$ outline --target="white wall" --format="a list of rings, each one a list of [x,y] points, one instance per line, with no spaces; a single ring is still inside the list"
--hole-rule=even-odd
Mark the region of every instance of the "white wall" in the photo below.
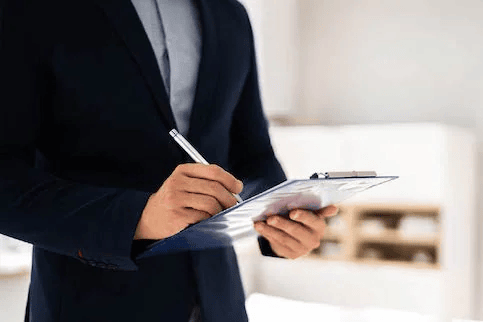
[[[368,0],[307,0],[300,1],[302,48],[302,81],[304,91],[300,101],[303,112],[317,116],[325,122],[333,124],[347,123],[401,121],[439,121],[451,124],[474,127],[482,127],[481,115],[483,76],[483,25],[483,2],[476,0],[394,0],[390,1]]]
[[[265,112],[269,115],[289,114],[294,113],[297,101],[297,95],[299,86],[298,77],[300,71],[298,22],[300,1],[296,0],[241,0],[247,9],[249,13],[254,31],[259,64],[260,83]]]

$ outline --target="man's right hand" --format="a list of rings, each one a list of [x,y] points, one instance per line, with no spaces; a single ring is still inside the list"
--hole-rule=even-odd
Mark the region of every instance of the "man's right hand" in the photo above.
[[[194,224],[210,217],[236,204],[236,200],[232,193],[240,193],[243,188],[243,183],[217,165],[189,164],[184,164],[177,167],[166,180],[157,192],[150,197],[142,214],[135,233],[134,239],[150,239],[157,240],[169,237]]]

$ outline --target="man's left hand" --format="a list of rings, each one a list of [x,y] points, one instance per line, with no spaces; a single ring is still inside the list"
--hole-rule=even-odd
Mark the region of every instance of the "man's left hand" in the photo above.
[[[269,241],[273,251],[277,256],[293,259],[303,256],[307,254],[314,249],[320,246],[320,242],[323,236],[326,225],[324,218],[335,215],[339,209],[332,205],[316,211],[303,210],[299,209],[292,210],[289,215],[290,219],[277,215],[271,216],[264,222],[259,222],[255,223],[255,229],[264,237]]]

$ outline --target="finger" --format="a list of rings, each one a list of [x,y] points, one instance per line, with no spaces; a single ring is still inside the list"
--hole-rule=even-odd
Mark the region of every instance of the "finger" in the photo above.
[[[315,212],[318,216],[327,217],[335,216],[338,212],[338,208],[334,205],[330,205],[328,206],[318,210]]]
[[[182,211],[187,223],[190,224],[194,224],[199,222],[210,218],[212,216],[208,213],[203,211],[197,210],[190,208],[184,208]]]
[[[186,177],[186,183],[181,186],[180,188],[187,192],[192,193],[203,194],[211,196],[218,200],[224,209],[234,206],[237,202],[235,198],[231,192],[230,192],[222,185],[219,182],[210,180],[196,178],[192,178]]]
[[[175,210],[171,210],[175,216],[168,220],[164,219],[160,216],[155,216],[144,223],[148,225],[143,228],[145,233],[149,234],[149,239],[162,239],[174,235],[187,228],[190,224],[194,224],[211,217],[208,213],[192,209],[186,208],[182,208]],[[141,237],[136,239],[142,239]]]
[[[300,223],[289,220],[279,216],[273,216],[266,220],[269,225],[284,232],[288,235],[295,239],[306,248],[311,250],[320,246],[320,241],[321,237],[318,232]]]
[[[177,167],[175,171],[183,174],[189,177],[196,178],[200,178],[219,182],[221,184],[229,191],[233,193],[240,193],[243,188],[243,183],[237,179],[231,174],[220,167],[216,165],[190,164],[182,164]]]
[[[301,223],[309,227],[317,227],[321,222],[325,222],[323,218],[312,211],[300,209],[297,209],[290,211],[289,218],[294,221]]]
[[[324,217],[315,214],[314,212],[306,210],[296,209],[298,210],[292,210],[289,215],[290,219],[294,221],[302,224],[310,229],[317,234],[317,239],[321,239],[326,226],[325,220],[323,219]]]
[[[218,201],[217,199],[211,196],[201,194],[191,193],[183,193],[182,195],[181,206],[184,208],[189,208],[207,213],[213,216],[214,215],[222,211],[223,209],[222,205]]]
[[[289,248],[294,254],[304,254],[311,250],[309,249],[302,244],[296,239],[291,236],[285,232],[278,229],[267,224],[263,222],[259,222],[255,224],[256,230],[264,237],[271,242],[283,245],[285,248]]]
[[[288,258],[297,258],[297,252],[288,246],[280,242],[276,239],[274,239],[271,233],[270,227],[264,222],[256,222],[254,225],[255,230],[262,236],[269,241],[270,245],[272,249],[277,255]]]
[[[282,257],[293,259],[295,259],[303,255],[304,254],[299,254],[291,249],[282,244],[278,242],[273,240],[269,240],[270,244],[270,246],[275,254]]]

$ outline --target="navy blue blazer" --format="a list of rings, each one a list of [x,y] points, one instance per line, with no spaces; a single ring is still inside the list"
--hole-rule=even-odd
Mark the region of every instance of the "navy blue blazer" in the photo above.
[[[172,172],[176,166],[190,160],[169,136],[168,131],[176,126],[153,52],[140,20],[129,0],[6,0],[1,37],[3,42],[0,59],[0,233],[35,244],[27,317],[28,321],[186,321],[195,302],[201,305],[203,321],[246,321],[243,291],[233,248],[196,252],[187,252],[136,260],[136,254],[143,246],[143,242],[132,242],[135,228],[148,198]],[[243,197],[247,197],[283,181],[285,176],[273,153],[260,100],[251,27],[245,9],[235,0],[197,0],[202,22],[203,45],[200,72],[188,138],[206,159],[223,167],[245,182]]]

